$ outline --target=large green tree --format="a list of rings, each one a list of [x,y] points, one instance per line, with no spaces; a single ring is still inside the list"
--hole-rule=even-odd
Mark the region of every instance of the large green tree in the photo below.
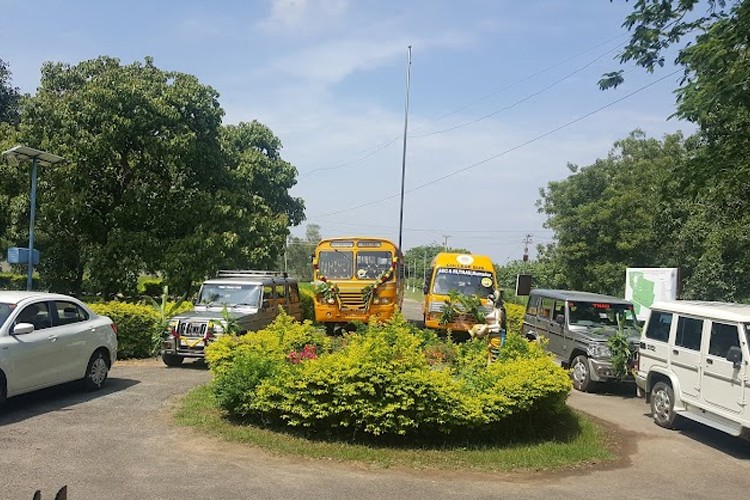
[[[663,252],[668,235],[659,229],[662,223],[658,218],[664,202],[661,188],[670,178],[672,172],[688,155],[689,148],[681,134],[666,135],[662,141],[646,138],[642,132],[634,131],[629,137],[616,142],[608,157],[584,167],[569,165],[571,175],[564,180],[550,182],[545,189],[540,190],[539,211],[547,215],[546,227],[555,230],[555,242],[541,248],[540,260],[545,263],[550,274],[550,283],[555,286],[621,295],[624,291],[624,277],[626,267],[656,267],[676,265],[674,257]],[[672,231],[678,231],[680,218]]]
[[[222,111],[216,91],[188,74],[159,70],[149,57],[142,63],[123,65],[116,58],[102,57],[75,65],[45,63],[38,91],[24,107],[21,128],[23,142],[66,157],[65,165],[40,171],[39,196],[39,245],[44,254],[40,271],[51,289],[79,293],[85,276],[99,292],[132,291],[138,274],[144,271],[162,273],[171,285],[181,289],[222,267],[267,267],[275,261],[289,226],[303,218],[301,201],[284,197],[284,191],[293,185],[296,169],[279,158],[280,143],[268,129],[257,123],[221,128]]]
[[[304,238],[290,236],[288,239],[286,257],[286,268],[289,273],[302,281],[310,282],[313,278],[312,261],[312,256],[316,246],[321,240],[320,226],[316,224],[308,224],[306,230]]]
[[[14,125],[18,123],[20,116],[20,108],[19,110],[21,96],[18,88],[13,86],[9,66],[6,62],[0,59],[0,123],[6,123]]]

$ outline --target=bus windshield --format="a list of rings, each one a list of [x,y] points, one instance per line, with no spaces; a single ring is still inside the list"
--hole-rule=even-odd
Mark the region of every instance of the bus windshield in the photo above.
[[[492,273],[485,271],[471,270],[451,268],[438,268],[436,272],[435,279],[432,292],[436,294],[447,294],[452,291],[456,291],[466,295],[477,295],[483,298],[493,293],[493,284]]]
[[[353,251],[346,251],[335,250],[331,251],[320,251],[318,259],[319,272],[325,277],[333,279],[351,279],[353,275]]]
[[[357,266],[356,277],[359,279],[373,280],[379,277],[390,269],[392,264],[392,253],[388,251],[359,251],[356,258]]]
[[[592,302],[569,302],[570,325],[574,325],[591,327],[610,326],[618,326],[617,317],[618,316],[625,321],[623,326],[628,327],[638,328],[637,318],[632,305],[626,304],[594,303]]]

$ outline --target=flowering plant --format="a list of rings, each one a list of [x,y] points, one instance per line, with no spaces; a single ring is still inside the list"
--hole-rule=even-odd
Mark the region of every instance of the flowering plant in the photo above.
[[[293,351],[288,354],[287,360],[293,364],[298,364],[303,361],[308,360],[317,359],[316,346],[311,344],[306,344],[301,352]]]

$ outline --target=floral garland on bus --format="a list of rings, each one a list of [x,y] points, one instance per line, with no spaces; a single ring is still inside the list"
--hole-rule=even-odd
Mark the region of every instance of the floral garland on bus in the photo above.
[[[385,270],[376,278],[375,283],[368,285],[363,288],[363,295],[364,303],[369,306],[369,305],[374,298],[376,290],[392,278],[398,261],[398,257],[394,257],[391,266]]]
[[[321,296],[323,300],[330,303],[331,301],[338,302],[339,291],[339,287],[334,283],[329,282],[327,276],[320,274],[318,281],[314,281],[313,288],[315,294]],[[319,268],[316,262],[313,266],[315,274],[319,272]]]

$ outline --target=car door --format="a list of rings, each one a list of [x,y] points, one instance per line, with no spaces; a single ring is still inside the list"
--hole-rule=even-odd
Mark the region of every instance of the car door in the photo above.
[[[9,366],[7,377],[7,387],[9,395],[17,394],[52,385],[59,383],[59,351],[56,334],[50,330],[51,320],[49,305],[45,301],[23,306],[10,326],[9,337],[2,347]],[[12,329],[19,323],[30,323],[35,326],[31,333],[13,335]]]
[[[93,352],[94,346],[90,345],[96,336],[95,327],[89,319],[89,315],[84,309],[74,302],[61,300],[53,302],[53,325],[50,331],[54,332],[58,336],[59,352],[59,365],[60,379],[64,381],[74,380],[82,377],[85,371],[89,353]]]
[[[276,308],[275,288],[273,284],[264,284],[263,287],[260,307],[258,313],[254,319],[252,330],[256,331],[264,328],[271,323],[276,316],[277,306]]]
[[[671,350],[670,363],[671,371],[678,377],[680,389],[680,397],[684,400],[695,401],[699,399],[701,388],[701,373],[702,357],[701,348],[705,321],[703,319],[679,316],[677,322],[674,344]]]
[[[738,328],[736,324],[713,321],[711,323],[708,350],[704,359],[702,382],[702,393],[705,401],[732,414],[742,414],[744,404],[743,397],[745,383],[744,378],[745,364],[743,363],[738,367],[726,359],[729,347],[740,347]]]

